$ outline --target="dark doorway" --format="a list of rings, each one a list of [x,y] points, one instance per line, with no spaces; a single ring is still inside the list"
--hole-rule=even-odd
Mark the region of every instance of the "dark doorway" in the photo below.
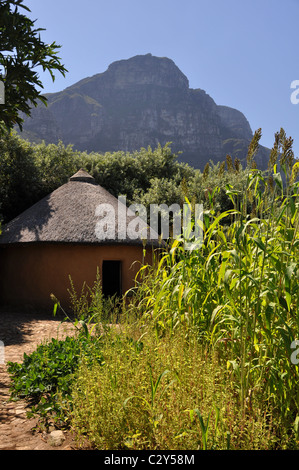
[[[115,295],[120,297],[122,293],[121,282],[121,261],[108,261],[103,261],[102,270],[102,284],[103,296],[107,297]]]

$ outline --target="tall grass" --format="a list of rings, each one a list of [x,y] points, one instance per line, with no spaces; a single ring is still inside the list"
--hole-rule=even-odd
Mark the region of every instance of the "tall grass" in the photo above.
[[[185,251],[184,244],[175,240],[153,268],[146,267],[147,273],[139,287],[138,295],[131,307],[142,313],[145,322],[150,320],[158,336],[181,329],[188,336],[195,334],[210,351],[217,351],[224,367],[231,372],[231,379],[238,392],[239,402],[243,415],[253,412],[252,404],[257,398],[261,409],[269,410],[282,420],[291,432],[299,419],[299,366],[291,361],[293,341],[299,338],[299,258],[298,254],[299,242],[299,185],[298,181],[299,163],[295,161],[292,149],[292,139],[286,137],[283,129],[276,134],[267,173],[255,169],[254,158],[261,134],[257,131],[249,149],[247,159],[247,180],[242,192],[227,184],[227,194],[235,208],[219,214],[214,211],[212,196],[210,209],[203,214],[203,246],[195,251]]]
[[[80,445],[88,445],[96,449],[125,449],[138,450],[145,449],[156,450],[267,449],[277,447],[277,432],[280,422],[270,423],[265,413],[257,416],[243,416],[226,369],[221,366],[216,355],[206,353],[196,338],[186,340],[185,335],[178,331],[174,336],[167,333],[161,338],[157,338],[153,329],[148,326],[140,329],[136,324],[122,324],[121,329],[111,329],[102,340],[102,365],[95,364],[91,367],[83,362],[78,373],[72,393],[72,426]]]

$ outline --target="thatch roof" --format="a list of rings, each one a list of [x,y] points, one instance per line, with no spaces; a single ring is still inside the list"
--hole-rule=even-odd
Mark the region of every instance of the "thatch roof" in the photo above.
[[[31,243],[73,243],[96,244],[128,244],[133,245],[142,244],[145,237],[151,244],[148,226],[124,205],[119,205],[119,201],[107,191],[96,183],[94,179],[85,170],[79,170],[69,181],[25,211],[3,227],[0,237],[0,244]],[[100,239],[96,230],[97,223],[104,218],[106,223],[115,225],[116,232],[114,237]],[[137,231],[139,235],[139,239],[132,240],[127,234],[128,225],[134,220],[138,220]],[[107,204],[115,210],[115,220],[110,212],[103,213],[96,212],[97,206]],[[118,220],[124,221],[126,217],[126,228],[120,233],[118,229]],[[142,226],[142,236],[140,236],[141,230]]]

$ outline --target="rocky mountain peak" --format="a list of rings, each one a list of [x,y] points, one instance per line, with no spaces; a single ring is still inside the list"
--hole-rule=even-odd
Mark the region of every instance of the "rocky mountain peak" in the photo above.
[[[106,73],[115,88],[123,88],[142,85],[149,85],[160,86],[169,88],[172,87],[180,89],[188,89],[189,85],[189,82],[187,78],[180,70],[171,59],[152,56],[152,54],[148,54],[144,55],[138,55],[127,60],[116,61],[109,66]]]
[[[23,137],[35,142],[57,143],[60,139],[65,144],[72,144],[74,149],[90,152],[136,151],[143,147],[163,145],[170,141],[173,152],[181,152],[179,159],[201,169],[210,160],[223,162],[228,152],[234,158],[245,160],[252,133],[249,123],[243,113],[230,107],[217,105],[212,98],[201,89],[190,89],[188,79],[171,59],[147,54],[113,62],[106,71],[84,79],[58,93],[48,94],[48,106],[40,105],[32,110],[32,117],[25,119]],[[263,150],[256,161],[262,169],[269,154]]]

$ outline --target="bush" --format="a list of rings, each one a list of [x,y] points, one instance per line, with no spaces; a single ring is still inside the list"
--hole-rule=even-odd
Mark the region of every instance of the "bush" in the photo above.
[[[195,338],[186,339],[184,334],[166,335],[162,338],[157,338],[151,326],[140,328],[139,324],[126,326],[122,323],[121,330],[111,330],[103,343],[104,364],[100,366],[95,364],[90,367],[82,362],[73,385],[72,398],[71,425],[78,439],[79,446],[88,443],[93,449],[172,450],[225,449],[265,449],[274,448],[277,444],[276,433],[280,423],[270,424],[266,415],[260,414],[258,407],[255,416],[243,415],[230,380],[230,372],[219,363],[217,355],[209,354]]]
[[[36,202],[67,182],[72,175],[82,167],[94,177],[97,183],[101,185],[115,196],[126,195],[128,204],[141,203],[147,207],[151,204],[158,204],[163,203],[169,205],[173,203],[181,204],[185,202],[186,197],[192,202],[203,202],[206,209],[210,203],[208,195],[213,192],[218,186],[220,191],[214,192],[213,200],[215,211],[223,211],[231,207],[231,202],[225,191],[225,184],[232,183],[240,189],[247,173],[239,167],[233,169],[228,165],[225,171],[225,164],[209,164],[203,173],[199,170],[193,168],[186,164],[178,162],[177,155],[173,154],[168,143],[163,147],[159,144],[155,150],[150,147],[132,153],[118,152],[101,154],[93,152],[89,154],[73,150],[71,145],[65,146],[61,141],[57,144],[32,144],[22,139],[14,133],[4,135],[0,142],[1,159],[0,174],[0,211],[6,223]]]
[[[65,425],[68,419],[64,413],[66,402],[70,407],[71,395],[71,387],[77,370],[84,357],[90,364],[94,361],[100,365],[102,361],[101,347],[97,338],[91,337],[82,332],[75,337],[68,337],[64,340],[58,340],[54,338],[49,342],[38,346],[36,350],[31,355],[24,354],[23,363],[18,363],[8,362],[8,372],[10,373],[12,381],[11,390],[11,399],[17,399],[22,398],[26,400],[31,407],[31,414],[38,414],[46,426],[50,421],[54,421],[58,425]]]
[[[0,213],[4,222],[7,222],[31,205],[36,201],[35,193],[39,194],[40,189],[39,174],[34,162],[33,154],[33,150],[29,144],[12,135],[4,134],[0,140],[0,157],[1,161],[0,170]]]

